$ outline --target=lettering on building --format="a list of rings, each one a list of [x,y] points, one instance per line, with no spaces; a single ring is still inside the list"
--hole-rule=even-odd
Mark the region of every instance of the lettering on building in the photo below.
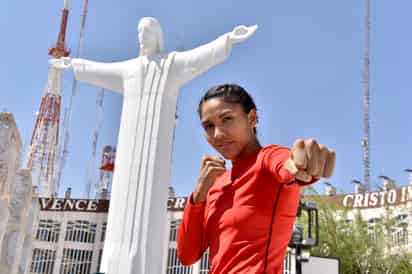
[[[387,190],[386,191],[372,192],[354,194],[350,194],[344,195],[341,203],[344,207],[355,208],[374,208],[388,206],[393,206],[406,203],[407,202],[412,201],[412,185],[410,186],[405,186],[400,188]]]
[[[109,204],[109,200],[102,200],[80,199],[69,199],[47,198],[39,198],[40,210],[47,211],[69,211],[92,212],[98,212],[96,213],[104,212],[108,212]]]
[[[173,198],[169,197],[168,200],[167,204],[168,210],[173,211],[180,211],[184,210],[184,208],[187,202],[188,197],[177,197]]]

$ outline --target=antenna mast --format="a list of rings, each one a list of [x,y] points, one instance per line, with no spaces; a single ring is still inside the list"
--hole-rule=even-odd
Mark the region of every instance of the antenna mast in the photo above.
[[[370,109],[369,111],[370,103],[370,84],[369,86],[370,78],[370,0],[366,0],[366,6],[365,29],[365,45],[364,60],[363,81],[364,95],[363,100],[364,122],[364,129],[362,142],[363,154],[364,181],[365,190],[368,191],[370,190],[370,133]]]

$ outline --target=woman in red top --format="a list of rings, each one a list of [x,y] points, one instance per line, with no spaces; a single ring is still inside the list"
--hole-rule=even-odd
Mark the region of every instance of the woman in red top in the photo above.
[[[198,111],[207,140],[224,158],[232,161],[232,169],[226,170],[224,159],[214,156],[203,156],[200,174],[194,190],[185,208],[183,218],[178,230],[177,253],[183,265],[192,264],[199,260],[206,249],[210,248],[210,273],[262,273],[279,274],[282,270],[282,264],[291,235],[299,200],[300,186],[312,183],[322,177],[331,177],[334,165],[335,154],[324,146],[319,144],[314,140],[297,140],[291,150],[285,147],[274,145],[262,147],[256,137],[257,113],[252,97],[241,87],[232,83],[211,88],[201,99]]]

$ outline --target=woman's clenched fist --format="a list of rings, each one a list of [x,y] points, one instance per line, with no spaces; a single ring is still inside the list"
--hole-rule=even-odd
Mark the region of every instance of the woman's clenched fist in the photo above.
[[[226,171],[225,164],[225,160],[217,156],[213,156],[205,155],[202,159],[201,168],[194,193],[193,194],[193,203],[201,203],[206,200],[206,196],[208,191],[215,181],[217,177],[221,175]]]

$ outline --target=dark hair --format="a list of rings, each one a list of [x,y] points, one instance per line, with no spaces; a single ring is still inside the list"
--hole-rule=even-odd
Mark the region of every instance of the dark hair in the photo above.
[[[213,98],[221,98],[225,103],[234,104],[239,104],[247,115],[252,109],[258,110],[257,109],[253,99],[247,91],[242,87],[236,84],[222,84],[224,85],[219,85],[211,88],[204,94],[199,103],[198,110],[199,117],[201,118],[201,110],[203,103]],[[256,135],[256,128],[254,128],[254,132]]]

